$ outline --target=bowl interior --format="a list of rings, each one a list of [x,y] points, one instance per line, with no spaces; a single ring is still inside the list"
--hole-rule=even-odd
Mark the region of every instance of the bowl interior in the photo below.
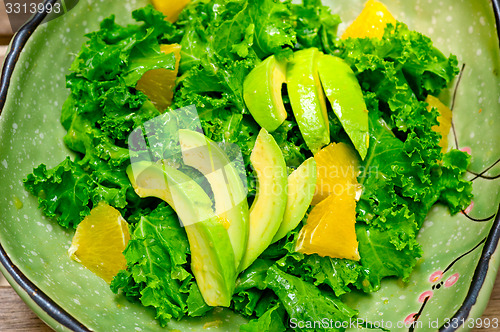
[[[0,182],[3,188],[0,192],[0,241],[14,264],[47,295],[88,328],[103,330],[160,330],[152,311],[111,293],[107,284],[77,263],[69,259],[67,252],[74,232],[61,229],[55,222],[45,218],[37,208],[37,200],[23,189],[22,179],[42,162],[51,168],[71,154],[61,141],[65,132],[59,121],[61,107],[69,92],[65,87],[65,76],[72,61],[84,41],[84,34],[96,30],[101,19],[115,13],[118,23],[128,23],[132,9],[147,4],[145,0],[95,2],[90,0],[83,0],[67,14],[40,26],[30,39],[19,59],[0,121]],[[454,104],[454,133],[450,133],[449,145],[470,151],[472,158],[471,171],[481,173],[496,162],[500,154],[500,132],[496,127],[499,122],[500,58],[494,18],[490,1],[423,0],[417,1],[384,0],[397,19],[408,24],[410,28],[431,36],[436,46],[446,54],[454,53],[465,66],[454,99],[454,88],[442,94],[441,99],[449,105]],[[437,206],[432,209],[419,236],[424,252],[408,284],[396,279],[387,280],[380,291],[369,295],[354,293],[346,297],[346,301],[359,310],[361,318],[374,322],[391,322],[391,330],[401,330],[396,324],[422,309],[422,330],[441,326],[446,318],[451,317],[461,305],[468,291],[485,239],[491,227],[493,218],[483,222],[475,222],[463,215],[450,216],[445,207]],[[467,177],[474,182],[474,203],[469,215],[479,220],[495,215],[499,200],[499,179],[476,178],[471,172]],[[217,330],[232,331],[245,320],[225,310],[204,318],[170,323],[169,328],[202,332],[204,323],[220,319],[223,323]],[[327,4],[348,24],[362,8],[363,0],[326,0]],[[485,287],[491,289],[498,263],[490,269],[490,277]],[[485,172],[485,176],[500,174],[500,163]],[[423,304],[421,294],[432,291],[433,297]],[[478,300],[478,308],[486,306],[487,296]]]

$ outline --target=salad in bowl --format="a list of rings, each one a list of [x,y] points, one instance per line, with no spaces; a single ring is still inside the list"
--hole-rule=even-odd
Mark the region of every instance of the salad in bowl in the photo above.
[[[153,317],[147,324],[135,324],[138,329],[204,329],[252,331],[343,331],[347,329],[422,330],[449,328],[453,314],[439,307],[437,320],[428,311],[438,290],[453,291],[468,280],[454,270],[484,247],[488,228],[467,241],[466,252],[443,252],[444,263],[431,267],[422,233],[435,226],[434,233],[442,235],[442,230],[459,218],[488,222],[494,218],[475,218],[472,207],[483,204],[473,193],[471,150],[457,144],[454,105],[466,66],[454,55],[440,51],[429,37],[408,27],[381,2],[369,0],[350,24],[344,24],[333,8],[317,0],[298,2],[262,0],[156,1],[131,11],[132,22],[123,25],[117,15],[100,16],[98,30],[85,29],[83,45],[72,57],[65,81],[67,92],[63,103],[50,111],[60,119],[59,144],[67,150],[67,156],[58,160],[42,160],[22,176],[27,199],[37,203],[51,231],[66,233],[66,244],[56,248],[59,261],[72,266],[99,285],[96,295],[106,292],[106,302],[98,305],[100,313],[125,309],[142,312],[141,320]],[[429,287],[415,297],[416,309],[389,309],[397,303],[391,298],[405,289],[414,292]],[[108,325],[90,321],[88,329],[131,328],[117,319]],[[429,275],[426,286],[415,282],[415,274]],[[373,314],[394,310],[387,321]],[[379,293],[378,309],[366,309]]]

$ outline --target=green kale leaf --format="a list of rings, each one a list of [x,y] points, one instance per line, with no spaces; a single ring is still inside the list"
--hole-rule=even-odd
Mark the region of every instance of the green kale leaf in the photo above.
[[[153,307],[156,311],[156,317],[163,327],[173,318],[179,319],[187,315],[192,316],[201,316],[211,308],[205,304],[193,276],[188,270],[189,243],[185,231],[181,226],[178,217],[170,207],[163,203],[150,213],[142,216],[140,220],[135,226],[128,244],[124,252],[127,262],[127,271],[119,274],[113,281],[111,288],[115,293],[122,292],[126,295],[134,294],[143,305]]]
[[[268,286],[278,297],[285,308],[289,316],[292,323],[300,321],[323,322],[325,317],[334,322],[341,321],[339,322],[347,321],[351,318],[357,315],[357,311],[350,308],[332,295],[321,290],[312,284],[305,282],[301,278],[290,275],[273,266],[269,269],[266,280]],[[315,326],[315,331],[343,331],[343,329],[338,329],[328,324],[320,324],[320,326]],[[306,331],[308,329],[297,326],[296,331]]]
[[[330,12],[330,8],[322,5],[321,0],[304,0],[302,5],[293,5],[293,11],[297,21],[295,29],[297,33],[297,41],[301,47],[306,48],[315,47],[326,53],[331,53],[336,49],[337,29],[341,21],[339,16]]]
[[[51,169],[47,170],[46,165],[42,164],[33,170],[33,173],[28,175],[24,182],[25,187],[34,195],[38,197],[39,207],[48,218],[55,218],[60,225],[67,228],[70,227],[76,228],[82,219],[91,212],[89,206],[93,189],[95,185],[89,174],[84,171],[79,165],[75,163],[68,157],[59,165]]]
[[[285,311],[282,305],[278,304],[272,307],[263,314],[257,319],[253,319],[247,324],[240,326],[240,332],[259,332],[264,331],[283,332],[287,330],[283,322],[283,318],[285,314]]]

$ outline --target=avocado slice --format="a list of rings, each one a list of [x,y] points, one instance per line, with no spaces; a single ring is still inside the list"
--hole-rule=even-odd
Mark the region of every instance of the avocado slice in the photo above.
[[[368,111],[364,99],[361,87],[351,67],[341,58],[330,55],[323,55],[319,57],[318,65],[318,69],[321,82],[325,92],[335,113],[362,159],[366,157],[369,145]]]
[[[317,176],[316,160],[312,157],[308,159],[288,176],[288,195],[286,207],[283,220],[278,231],[272,241],[273,243],[281,239],[289,232],[297,227],[297,226],[304,217],[311,203],[315,192]]]
[[[235,257],[235,266],[238,268],[247,246],[249,227],[249,211],[246,186],[243,182],[236,168],[227,155],[218,145],[211,141],[204,135],[198,132],[189,130],[181,129],[179,132],[179,137],[184,163],[196,169],[204,175],[210,184],[214,196],[215,208],[215,214],[224,220],[223,224],[227,229],[234,253]]]
[[[295,117],[302,135],[309,149],[315,154],[324,146],[330,143],[329,121],[328,119],[326,101],[319,77],[317,67],[318,58],[323,54],[315,48],[311,48],[295,52],[293,61],[289,63],[287,73],[287,87],[293,113]]]
[[[211,200],[201,187],[192,179],[183,173],[168,165],[155,163],[148,161],[142,161],[131,164],[126,170],[127,174],[136,193],[141,197],[157,197],[168,203],[177,213],[185,228],[190,245],[191,255],[191,267],[201,293],[206,303],[211,306],[220,306],[229,307],[235,286],[236,274],[234,255],[228,233],[213,210]]]
[[[250,161],[257,174],[258,184],[256,197],[250,209],[250,221],[249,238],[247,248],[239,269],[240,272],[249,267],[257,258],[271,243],[282,222],[287,200],[287,169],[283,155],[273,136],[268,133],[266,129],[262,128],[258,136],[250,157]]]
[[[286,81],[286,63],[280,62],[272,55],[255,67],[247,76],[244,81],[243,90],[243,96],[247,107],[257,123],[271,133],[278,128],[286,119],[287,115],[282,98],[282,86]]]

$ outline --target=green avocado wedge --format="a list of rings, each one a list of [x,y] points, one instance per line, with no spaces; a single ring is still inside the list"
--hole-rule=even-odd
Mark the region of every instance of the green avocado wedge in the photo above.
[[[68,156],[75,158],[61,139],[67,133],[58,121],[59,110],[68,96],[65,77],[72,62],[85,40],[84,34],[97,30],[104,17],[115,14],[117,23],[132,24],[130,11],[148,4],[151,0],[123,1],[103,1],[82,0],[61,17],[44,23],[35,30],[19,55],[0,120],[0,181],[2,188],[0,195],[0,243],[16,269],[25,276],[15,280],[1,264],[0,269],[24,301],[52,328],[60,332],[70,330],[45,311],[44,303],[55,303],[64,315],[59,317],[74,317],[85,328],[94,331],[133,331],[139,327],[145,332],[187,331],[194,332],[237,332],[247,319],[229,309],[211,311],[202,317],[185,317],[178,321],[173,318],[165,329],[154,320],[155,311],[138,303],[131,303],[122,295],[116,295],[109,291],[109,285],[76,262],[68,260],[65,248],[74,232],[59,227],[39,209],[37,197],[27,194],[20,181],[38,165],[45,162],[50,169]],[[384,0],[395,17],[404,18],[414,29],[430,35],[442,51],[459,55],[460,62],[467,64],[457,91],[453,119],[460,147],[470,147],[472,156],[471,170],[479,174],[500,157],[500,131],[495,123],[499,122],[500,51],[491,0],[464,1],[442,0],[417,7],[415,1]],[[444,206],[438,205],[430,213],[419,236],[423,251],[419,264],[406,285],[398,278],[388,278],[379,290],[368,295],[356,291],[342,295],[342,301],[359,311],[359,317],[368,322],[380,322],[382,313],[384,322],[403,322],[410,313],[418,313],[423,304],[417,301],[421,293],[431,290],[430,276],[434,271],[444,270],[449,263],[455,262],[439,281],[445,281],[454,274],[460,274],[454,287],[442,287],[434,292],[417,321],[424,329],[434,322],[450,320],[466,298],[483,251],[484,243],[455,263],[456,258],[474,248],[492,231],[492,222],[473,222],[460,213],[452,217]],[[475,200],[471,216],[482,218],[495,214],[498,209],[500,179],[490,180],[481,177],[473,181]],[[478,319],[487,305],[500,262],[500,249],[493,254],[480,292],[468,318]],[[346,22],[354,20],[367,0],[326,0],[322,2]],[[41,302],[22,289],[24,277],[30,281],[53,302]],[[500,163],[483,175],[495,176],[500,173]],[[453,20],[438,19],[450,5],[454,9],[447,12]],[[450,104],[453,94],[446,93],[439,98],[446,104]],[[24,204],[21,209],[11,202],[18,198]],[[283,308],[280,304],[273,316]],[[0,326],[8,327],[6,319]],[[455,135],[450,134],[450,146]],[[372,242],[374,250],[378,243]]]
[[[135,191],[141,198],[148,197],[157,197],[168,203],[177,213],[185,228],[189,241],[191,253],[191,268],[201,293],[206,303],[211,306],[229,307],[235,285],[236,273],[233,251],[228,233],[213,211],[211,200],[201,187],[192,179],[183,173],[170,166],[146,161],[134,163],[127,168],[127,174]]]
[[[257,123],[271,133],[278,128],[286,119],[287,115],[282,98],[282,86],[286,81],[286,63],[280,62],[272,55],[267,58],[253,69],[244,80],[243,91],[244,102]]]
[[[210,184],[214,197],[216,215],[224,221],[223,224],[227,229],[235,256],[235,267],[238,268],[246,248],[248,239],[249,225],[249,211],[246,188],[243,183],[235,167],[224,151],[215,143],[210,140],[204,135],[198,132],[189,130],[181,129],[179,132],[179,139],[182,150],[183,160],[185,164],[196,169],[204,175]]]
[[[341,58],[330,55],[323,55],[319,57],[318,68],[321,83],[332,108],[362,159],[366,158],[369,144],[369,137],[368,114],[361,87],[351,67]]]
[[[287,200],[287,169],[283,155],[278,145],[272,136],[265,129],[261,129],[250,157],[251,162],[257,174],[258,181],[257,194],[253,203],[250,209],[250,228],[247,249],[240,266],[239,271],[242,271],[249,267],[257,258],[271,243],[282,222]]]
[[[317,173],[316,160],[312,157],[305,161],[295,170],[288,176],[288,184],[287,188],[288,194],[287,203],[282,223],[272,242],[274,243],[284,237],[287,233],[296,228],[304,216],[311,203],[316,189]]]
[[[309,149],[315,154],[324,146],[330,144],[330,136],[326,102],[323,90],[320,81],[317,68],[318,59],[323,54],[315,48],[311,48],[295,52],[293,61],[289,63],[287,73],[287,87],[292,109],[302,135]]]

